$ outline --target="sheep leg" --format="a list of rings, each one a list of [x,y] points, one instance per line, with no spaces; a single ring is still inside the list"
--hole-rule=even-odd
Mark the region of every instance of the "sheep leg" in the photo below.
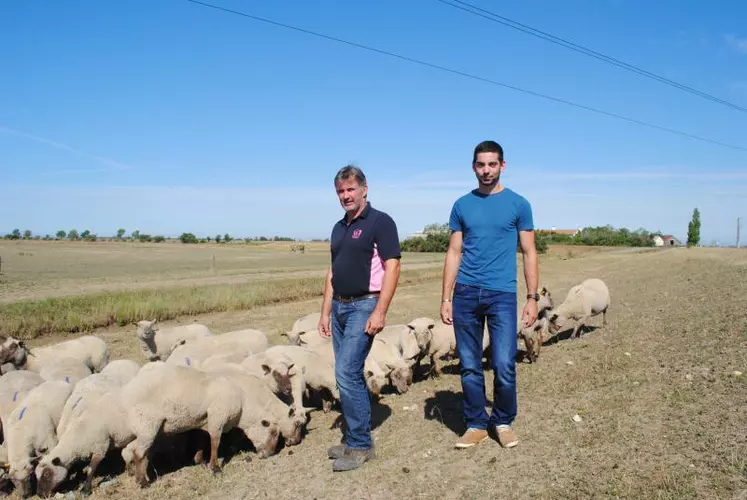
[[[439,350],[434,353],[431,357],[432,375],[437,378],[442,375],[442,366],[443,364],[441,359],[449,350]]]
[[[133,467],[136,483],[142,488],[148,485],[147,469],[149,464],[148,453],[150,446],[149,444],[146,446],[140,445],[136,445],[133,450]]]
[[[221,474],[221,469],[218,463],[218,458],[217,454],[222,432],[218,431],[210,434],[211,446],[209,467],[214,475]]]
[[[92,482],[95,475],[97,469],[100,463],[104,457],[103,455],[94,454],[91,459],[87,475],[86,480],[80,492],[84,495],[90,495],[92,492]]]
[[[603,321],[603,327],[606,327],[608,323],[606,318],[607,308],[606,308],[602,311]]]

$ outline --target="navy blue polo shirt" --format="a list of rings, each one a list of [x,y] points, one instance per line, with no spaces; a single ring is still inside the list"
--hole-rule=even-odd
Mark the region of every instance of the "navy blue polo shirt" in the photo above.
[[[368,202],[362,213],[349,224],[345,217],[336,223],[331,234],[332,287],[335,295],[346,297],[363,295],[381,290],[384,273],[383,261],[401,257],[397,227],[393,219],[387,214],[372,207]]]

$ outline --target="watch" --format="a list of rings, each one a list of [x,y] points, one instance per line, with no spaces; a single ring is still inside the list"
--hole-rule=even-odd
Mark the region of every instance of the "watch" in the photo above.
[[[540,299],[540,295],[537,293],[533,293],[535,294],[527,294],[526,298],[529,299],[534,299],[535,301],[539,301]]]

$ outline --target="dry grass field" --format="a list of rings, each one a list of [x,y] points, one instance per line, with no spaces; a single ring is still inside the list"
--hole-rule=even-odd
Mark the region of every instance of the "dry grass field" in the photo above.
[[[458,361],[451,361],[441,379],[417,380],[404,395],[387,393],[374,403],[374,433],[378,457],[355,472],[333,473],[325,448],[340,441],[339,430],[332,428],[339,413],[313,412],[304,441],[269,458],[246,460],[251,451],[230,457],[221,476],[215,478],[203,466],[186,466],[173,470],[157,463],[158,479],[141,491],[112,459],[114,481],[95,489],[92,499],[133,497],[149,499],[330,498],[706,498],[747,499],[747,376],[734,376],[733,371],[747,372],[747,312],[744,306],[747,277],[747,250],[698,248],[657,250],[554,248],[540,259],[541,281],[560,302],[570,286],[590,276],[605,279],[613,296],[607,327],[593,330],[578,340],[567,340],[568,330],[546,344],[536,364],[518,363],[519,414],[515,424],[520,445],[507,451],[491,439],[469,450],[454,450],[453,443],[463,431]],[[167,296],[190,280],[235,279],[227,282],[189,282],[189,291],[221,286],[222,293],[265,286],[275,280],[284,291],[272,301],[255,300],[232,309],[200,314],[183,311],[165,324],[199,320],[218,333],[252,326],[266,331],[277,344],[296,317],[319,308],[320,298],[310,291],[322,278],[295,273],[319,273],[328,262],[324,244],[300,256],[282,248],[208,247],[186,250],[180,245],[149,246],[62,244],[59,248],[32,242],[19,244],[2,242],[3,273],[0,277],[0,328],[12,328],[20,311],[11,308],[52,294],[63,300],[89,297],[91,291],[123,297],[149,290]],[[400,324],[416,316],[438,317],[442,255],[407,255],[403,258],[406,279],[397,292],[387,321]],[[110,343],[114,358],[128,357],[143,362],[135,341],[134,328],[113,323],[93,331]],[[78,335],[62,331],[30,339],[32,347]],[[309,294],[287,295],[295,280],[310,278]],[[215,252],[217,263],[214,275],[209,262]],[[486,372],[489,399],[492,376]],[[103,292],[95,286],[112,286]],[[65,301],[56,307],[76,305]]]

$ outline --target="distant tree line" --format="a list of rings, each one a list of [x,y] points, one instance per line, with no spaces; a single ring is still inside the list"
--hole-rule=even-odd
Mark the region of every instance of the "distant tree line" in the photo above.
[[[539,253],[545,253],[550,244],[582,245],[591,246],[615,246],[648,247],[654,246],[654,236],[662,233],[658,232],[651,232],[642,228],[632,231],[626,228],[617,229],[611,226],[586,227],[575,235],[559,234],[554,232],[538,230],[535,234],[535,245]],[[447,252],[450,232],[447,224],[437,224],[427,224],[421,235],[410,237],[400,243],[401,251],[416,252]]]
[[[54,240],[81,241],[96,241],[102,238],[88,230],[80,232],[76,229],[57,231],[54,236],[48,235],[43,236],[33,234],[31,230],[25,230],[15,229],[3,237],[7,240],[45,240],[50,241]],[[178,239],[184,243],[229,243],[233,241],[243,241],[247,243],[254,241],[268,242],[273,241],[297,241],[293,238],[282,236],[260,236],[235,239],[228,233],[198,238],[194,233],[183,233]],[[116,231],[115,235],[107,239],[122,241],[154,242],[159,243],[171,239],[161,235],[153,235],[134,230],[127,237],[125,228],[121,228]],[[330,241],[321,239],[313,241]]]

